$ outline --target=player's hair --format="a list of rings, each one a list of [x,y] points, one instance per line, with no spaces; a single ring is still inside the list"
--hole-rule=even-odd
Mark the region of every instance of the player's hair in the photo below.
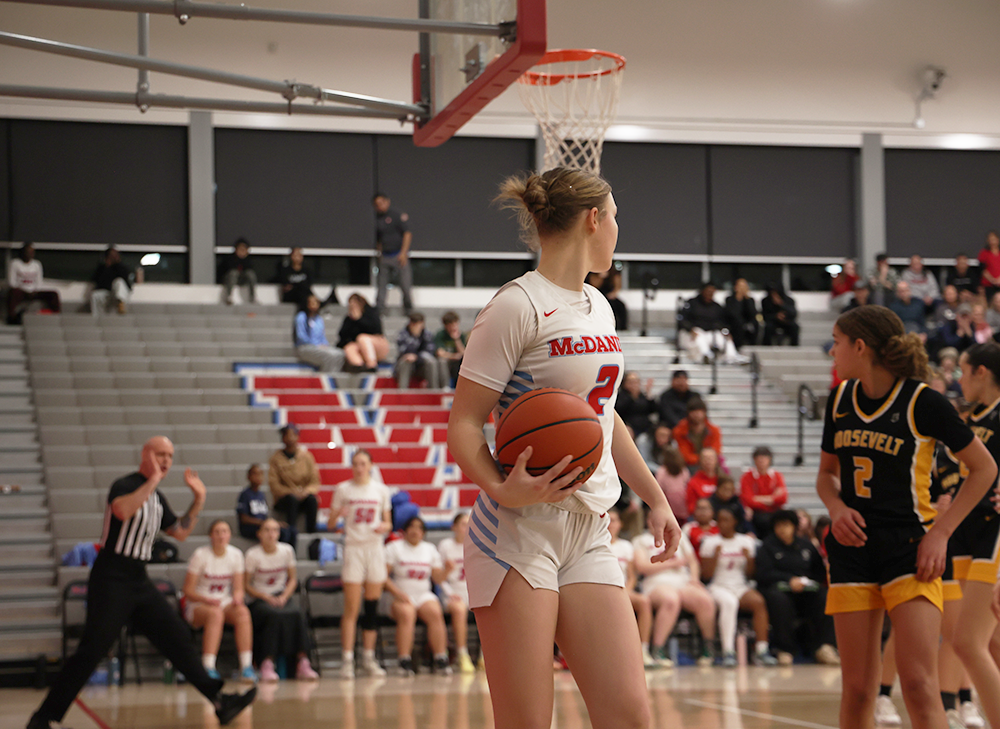
[[[423,519],[419,516],[416,515],[409,518],[404,524],[402,529],[404,532],[409,529],[409,527],[415,523],[419,523],[423,531],[426,532],[426,525]]]
[[[459,520],[463,518],[463,517],[468,518],[469,514],[463,511],[459,511],[454,517],[452,523],[452,527],[458,524]]]
[[[363,448],[358,448],[354,453],[351,458],[352,464],[354,460],[358,455],[363,455],[368,458],[369,462],[373,462],[372,456],[369,451]]]
[[[227,520],[223,518],[219,518],[212,521],[209,526],[208,530],[208,534],[211,534],[215,527],[220,524],[224,524],[229,528],[232,533],[232,528]]]
[[[611,192],[611,185],[600,176],[583,170],[564,167],[557,167],[540,174],[531,173],[509,177],[500,185],[500,191],[495,200],[503,208],[516,211],[523,239],[531,250],[538,250],[540,238],[569,230],[582,212],[595,208],[599,210],[602,218],[607,212],[606,205],[607,197]]]
[[[442,325],[447,326],[451,324],[459,321],[459,315],[453,311],[447,311],[442,317]]]
[[[969,365],[974,369],[983,366],[991,373],[994,385],[1000,385],[1000,344],[994,341],[981,342],[971,346],[967,349],[963,353]]]
[[[896,377],[924,379],[928,364],[926,349],[916,333],[907,333],[900,318],[888,308],[876,304],[853,309],[841,315],[836,322],[837,328],[853,342],[861,338],[872,352],[875,364],[881,366]]]

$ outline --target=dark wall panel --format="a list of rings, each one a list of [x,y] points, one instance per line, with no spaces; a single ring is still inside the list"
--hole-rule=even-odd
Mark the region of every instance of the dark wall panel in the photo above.
[[[410,137],[385,135],[377,138],[378,189],[388,195],[395,206],[409,214],[414,250],[518,252],[526,249],[519,243],[517,227],[511,214],[492,205],[500,183],[508,176],[533,167],[534,140],[457,137],[436,148],[416,148]],[[374,225],[370,213],[369,226]]]
[[[288,247],[295,246],[355,249],[373,247],[373,214],[371,204],[373,185],[372,139],[371,135],[261,130],[220,129],[215,132],[217,245],[230,245],[239,237],[246,237],[251,245]]]
[[[711,219],[714,255],[811,256],[854,256],[856,251],[855,209],[858,149],[843,149],[743,146],[712,146],[710,152]]]
[[[974,151],[902,150],[886,150],[885,158],[887,250],[891,256],[908,256],[918,252],[924,256],[951,257],[962,250],[973,257],[984,244],[986,230],[1000,227],[1000,152]]]
[[[611,183],[618,208],[619,236],[618,251],[630,253],[685,254],[708,254],[708,229],[706,173],[706,147],[702,145],[685,145],[617,142],[605,144],[602,159],[602,173]]]
[[[12,237],[10,226],[10,210],[11,204],[9,146],[9,121],[0,119],[0,239],[9,241]]]
[[[17,240],[122,244],[186,245],[188,241],[187,160],[187,132],[185,127],[12,120],[10,124],[12,183],[12,237]]]

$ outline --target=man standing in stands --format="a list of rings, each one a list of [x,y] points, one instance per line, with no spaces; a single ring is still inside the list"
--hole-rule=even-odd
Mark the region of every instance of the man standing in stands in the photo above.
[[[234,245],[234,252],[224,259],[221,272],[222,280],[225,290],[225,298],[226,304],[232,305],[232,291],[238,286],[245,286],[247,290],[249,303],[256,303],[255,293],[257,282],[257,275],[252,266],[249,243],[245,238],[239,238]]]
[[[321,484],[318,469],[313,455],[304,447],[299,445],[299,429],[295,424],[290,423],[279,430],[285,447],[276,451],[270,458],[268,476],[269,486],[272,494],[275,512],[283,513],[288,524],[296,529],[299,512],[305,514],[305,532],[315,533],[318,508],[317,496]]]
[[[91,308],[92,312],[95,317],[104,312],[112,306],[115,306],[119,314],[125,314],[127,310],[127,304],[131,292],[130,271],[121,261],[120,253],[114,247],[110,247],[105,252],[104,259],[97,267],[92,277]]]
[[[280,266],[277,275],[277,279],[280,289],[279,293],[282,303],[294,303],[299,310],[305,309],[307,298],[313,295],[311,287],[313,282],[311,273],[304,263],[304,253],[302,247],[293,247],[290,252],[287,263]],[[332,295],[335,300],[329,303],[336,303],[336,297],[334,292]]]
[[[390,197],[380,192],[373,197],[373,203],[376,213],[376,251],[378,259],[378,268],[376,308],[380,315],[384,314],[388,286],[391,277],[396,280],[402,292],[404,312],[408,315],[412,310],[412,272],[408,258],[412,237],[408,224],[409,217],[407,213],[392,207]]]
[[[115,481],[108,496],[100,551],[90,573],[87,596],[87,613],[84,631],[76,653],[68,659],[41,706],[30,719],[27,729],[49,729],[51,722],[60,722],[97,665],[105,659],[127,623],[145,636],[212,703],[221,724],[227,724],[254,700],[256,688],[243,694],[222,694],[223,680],[209,678],[192,640],[190,630],[147,576],[145,564],[150,560],[154,541],[161,530],[180,542],[191,534],[205,500],[205,486],[192,469],[185,470],[184,480],[194,497],[192,504],[179,519],[156,487],[172,466],[174,449],[169,439],[158,435],[144,444],[139,470]]]

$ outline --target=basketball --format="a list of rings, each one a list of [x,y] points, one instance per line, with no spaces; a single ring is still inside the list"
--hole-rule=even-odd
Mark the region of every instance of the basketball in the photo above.
[[[600,422],[592,407],[581,397],[569,391],[557,388],[541,388],[522,395],[503,413],[496,430],[496,458],[506,474],[513,469],[517,458],[528,445],[532,446],[533,451],[527,465],[528,472],[535,476],[541,475],[569,454],[575,457],[560,476],[579,466],[584,469],[573,483],[586,481],[595,471],[601,457],[603,448],[603,434]]]

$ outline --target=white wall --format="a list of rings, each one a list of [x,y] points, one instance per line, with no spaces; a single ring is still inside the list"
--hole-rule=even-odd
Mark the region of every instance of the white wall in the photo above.
[[[883,132],[887,146],[1000,148],[1000,51],[995,38],[1000,27],[1000,1],[988,0],[549,0],[549,47],[600,47],[626,55],[629,62],[617,126],[610,133],[611,138],[787,144],[858,145],[862,131]],[[152,17],[152,56],[278,80],[290,79],[405,101],[411,99],[410,60],[418,40],[410,33],[195,19],[182,28],[172,17]],[[30,6],[0,2],[0,29],[135,54],[136,18],[129,13]],[[0,46],[0,83],[6,83],[134,91],[135,71]],[[158,111],[143,115],[131,108],[0,99],[0,116],[187,123],[187,113]],[[246,0],[249,6],[414,18],[417,0]],[[395,122],[306,118],[218,113],[214,121],[222,126],[401,131]],[[512,89],[491,105],[464,133],[503,136],[534,136],[533,125]],[[250,91],[152,74],[153,92],[205,96],[280,100]],[[920,87],[920,70],[928,64],[943,65],[949,75],[937,98],[924,105],[925,130],[913,129],[914,99]]]

